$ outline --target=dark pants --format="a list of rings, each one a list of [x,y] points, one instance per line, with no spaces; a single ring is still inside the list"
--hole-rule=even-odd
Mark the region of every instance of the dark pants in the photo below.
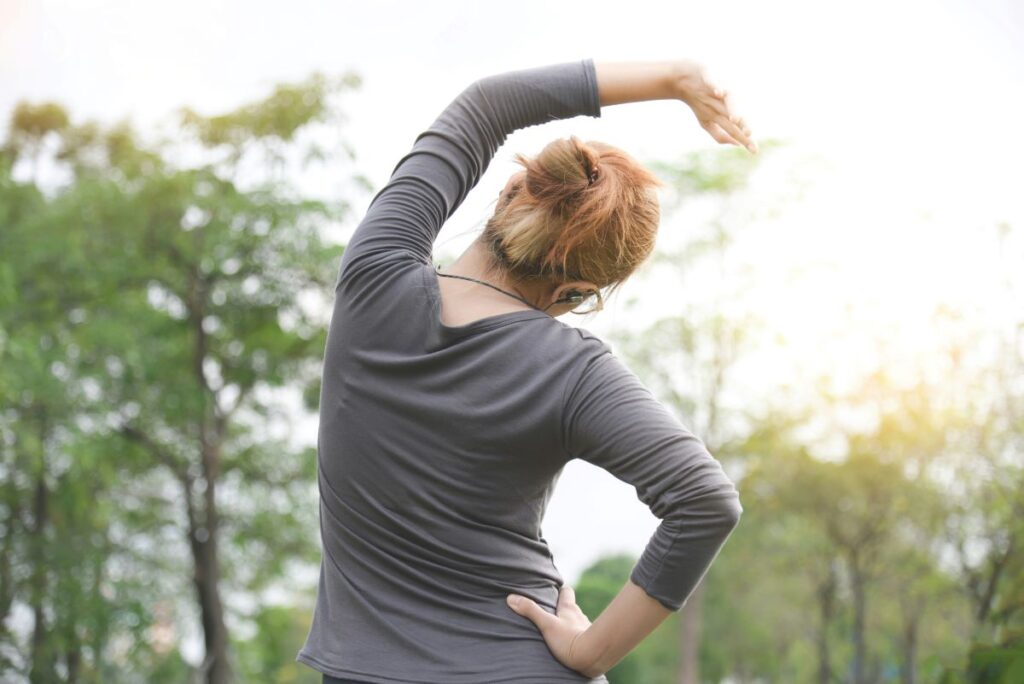
[[[334,677],[327,674],[323,674],[322,684],[369,684],[360,680],[344,679]]]

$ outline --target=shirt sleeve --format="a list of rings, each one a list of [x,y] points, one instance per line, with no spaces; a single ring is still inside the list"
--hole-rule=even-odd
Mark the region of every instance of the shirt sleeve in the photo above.
[[[563,420],[566,454],[599,466],[635,488],[639,498],[661,522],[632,570],[630,579],[669,610],[679,611],[704,575],[738,522],[743,510],[735,486],[699,438],[690,432],[613,353],[607,352],[591,360],[565,398]]]
[[[513,71],[481,78],[468,86],[446,107],[429,128],[418,135],[410,151],[397,163],[388,182],[372,199],[366,214],[356,229],[343,254],[339,276],[340,281],[381,260],[405,259],[432,264],[432,245],[442,226],[481,178],[497,150],[510,133],[522,128],[579,115],[601,117],[595,66],[591,57],[583,60]]]

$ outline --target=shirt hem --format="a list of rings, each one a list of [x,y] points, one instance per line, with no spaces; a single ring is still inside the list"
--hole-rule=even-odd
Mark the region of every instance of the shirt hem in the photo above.
[[[421,678],[413,679],[396,678],[378,674],[371,675],[357,671],[344,668],[337,668],[326,664],[312,656],[301,653],[296,658],[296,662],[301,662],[322,673],[335,677],[361,679],[373,684],[452,684],[452,678],[440,680],[429,680]],[[588,680],[581,674],[580,677],[568,678],[553,676],[549,680],[546,676],[544,682],[571,682],[587,684],[608,684],[608,680],[604,675]],[[523,682],[523,677],[512,677],[496,679],[490,678],[486,680],[487,684],[502,682]]]

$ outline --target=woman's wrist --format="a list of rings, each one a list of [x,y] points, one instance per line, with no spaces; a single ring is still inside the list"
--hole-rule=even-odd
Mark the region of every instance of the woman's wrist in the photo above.
[[[595,62],[595,72],[597,77],[600,105],[605,106],[653,100],[680,99],[680,84],[686,82],[685,74],[687,63],[674,61],[655,62]]]
[[[706,80],[705,67],[697,61],[688,59],[681,59],[671,63],[671,88],[674,98],[686,101]]]

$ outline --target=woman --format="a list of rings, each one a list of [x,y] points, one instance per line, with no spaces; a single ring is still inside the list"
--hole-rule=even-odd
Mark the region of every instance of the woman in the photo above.
[[[600,295],[616,288],[649,256],[658,226],[657,178],[619,149],[600,143],[556,139],[509,180],[482,235],[451,267],[441,270],[432,265],[432,243],[443,225],[480,179],[505,137],[520,128],[581,115],[600,117],[602,106],[656,99],[680,99],[690,106],[701,124],[719,143],[743,144],[756,154],[747,126],[695,62],[598,64],[589,59],[483,77],[456,97],[397,164],[388,183],[375,197],[344,252],[323,368],[318,458],[323,555],[313,625],[297,659],[324,673],[324,681],[382,683],[605,682],[603,674],[684,602],[716,556],[742,513],[736,488],[707,450],[594,335],[556,320],[565,313],[600,307]],[[555,565],[540,528],[546,506],[564,464],[575,457],[597,465],[636,487],[639,498],[662,520],[619,595],[593,624],[581,613]]]

